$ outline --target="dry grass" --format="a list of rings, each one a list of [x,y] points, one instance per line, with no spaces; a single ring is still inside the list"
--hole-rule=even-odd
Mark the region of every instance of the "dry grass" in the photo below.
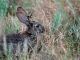
[[[68,48],[67,44],[68,45],[66,42],[64,36],[65,38],[65,31],[61,29],[61,28],[60,26],[58,30],[57,28],[57,30],[54,34],[51,30],[51,24],[53,19],[53,15],[56,11],[58,8],[57,4],[56,3],[55,4],[56,0],[30,0],[28,4],[31,4],[30,6],[28,5],[27,8],[25,4],[28,2],[25,2],[25,0],[17,0],[18,3],[18,1],[20,2],[16,5],[19,6],[23,6],[26,11],[32,11],[33,13],[31,20],[37,21],[41,23],[45,28],[45,32],[43,38],[44,39],[41,39],[42,48],[41,52],[37,54],[37,53],[34,52],[32,55],[32,58],[29,60],[74,60],[72,59],[77,60],[78,60],[78,56],[73,58],[73,56],[71,56],[67,49]],[[70,14],[68,16],[72,17],[73,19],[74,14],[74,10],[68,7],[71,7],[67,4],[69,3],[67,3],[63,0],[61,0],[62,2],[62,4],[61,4],[66,12]],[[78,0],[72,0],[75,7],[76,6],[75,10],[76,9],[78,14],[80,14],[80,4],[76,1]],[[66,29],[67,25],[66,23],[64,29]],[[25,29],[22,25],[21,32],[24,28]],[[14,18],[14,21],[16,19],[17,21],[17,18]],[[18,28],[21,26],[17,25],[20,26],[16,29],[20,29]],[[11,16],[10,16],[8,17],[13,17]],[[7,22],[9,23],[11,21]],[[15,24],[13,25],[15,25],[18,26]],[[65,0],[67,1],[69,0]],[[72,14],[71,12],[72,10]],[[10,19],[6,19],[8,20]],[[68,21],[69,23],[69,20]],[[1,31],[2,33],[2,30]],[[25,57],[24,58],[25,60]]]

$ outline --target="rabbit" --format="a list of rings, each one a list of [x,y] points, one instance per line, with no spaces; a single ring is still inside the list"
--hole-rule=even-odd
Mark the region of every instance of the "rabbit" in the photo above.
[[[24,51],[24,54],[26,52],[30,52],[30,54],[36,45],[37,43],[37,36],[40,36],[43,32],[44,34],[45,29],[44,28],[39,22],[31,21],[30,22],[30,17],[26,15],[26,14],[25,10],[21,7],[18,7],[17,10],[16,15],[21,23],[25,24],[28,28],[28,30],[27,30],[22,33],[14,33],[8,34],[5,36],[7,45],[8,48],[10,44],[13,44],[13,50],[15,55],[16,52],[14,51],[18,48],[16,47],[19,43],[21,47],[20,48],[21,51]],[[4,43],[2,38],[0,41],[1,43],[1,40],[3,44]]]
[[[45,31],[44,27],[39,22],[33,21],[30,20],[30,17],[32,16],[32,14],[29,16],[26,17],[25,11],[23,15],[21,15],[22,13],[21,12],[23,12],[24,11],[22,7],[18,7],[17,10],[18,11],[17,14],[16,14],[19,19],[22,23],[24,23],[26,26],[28,26],[28,32],[31,33],[33,36],[35,36],[35,39],[37,41],[37,37],[40,36]],[[26,22],[28,22],[26,23]],[[23,10],[23,11],[22,11]],[[19,12],[20,12],[20,13]],[[19,14],[18,13],[19,13]],[[24,16],[24,17],[23,17]],[[27,19],[28,18],[28,19]],[[28,24],[29,23],[29,24]]]
[[[28,25],[28,29],[27,32],[31,33],[34,37],[35,35],[35,41],[37,39],[37,35],[44,32],[44,28],[39,22],[31,21],[30,20],[31,15],[32,17],[32,13],[30,16],[26,16],[26,12],[25,11],[22,7],[18,7],[17,10],[16,14],[20,22],[24,23],[27,27]],[[32,44],[32,46],[33,46],[33,45]]]

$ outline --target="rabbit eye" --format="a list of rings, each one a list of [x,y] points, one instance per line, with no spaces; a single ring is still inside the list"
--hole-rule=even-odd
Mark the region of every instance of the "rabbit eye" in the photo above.
[[[39,27],[38,23],[37,25],[36,23],[35,27]]]
[[[36,27],[39,27],[39,25],[36,25]]]

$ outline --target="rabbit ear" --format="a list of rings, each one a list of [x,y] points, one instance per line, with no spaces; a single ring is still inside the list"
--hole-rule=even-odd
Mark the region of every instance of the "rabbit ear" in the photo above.
[[[17,10],[16,14],[18,18],[20,21],[21,22],[25,24],[29,23],[29,17],[25,15],[27,14],[25,10],[21,7],[18,7]]]

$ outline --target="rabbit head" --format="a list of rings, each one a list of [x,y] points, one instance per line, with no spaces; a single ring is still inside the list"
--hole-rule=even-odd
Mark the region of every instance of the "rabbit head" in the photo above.
[[[43,33],[44,31],[44,27],[40,24],[39,23],[34,21],[30,21],[29,17],[30,19],[30,17],[26,15],[26,11],[21,7],[18,7],[17,10],[16,14],[18,18],[20,21],[21,22],[25,24],[27,24],[25,25],[29,28],[27,29],[33,32],[30,33],[34,32],[32,33]],[[30,16],[31,16],[31,15],[30,14]]]
[[[31,21],[32,28],[33,32],[38,33],[43,33],[45,30],[43,26],[39,23],[34,21]]]

